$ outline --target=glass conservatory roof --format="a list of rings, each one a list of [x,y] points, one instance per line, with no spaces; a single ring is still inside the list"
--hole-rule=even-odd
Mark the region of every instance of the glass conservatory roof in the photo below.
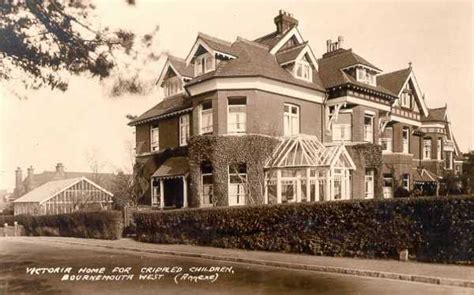
[[[355,166],[351,158],[343,144],[334,146],[325,147],[316,136],[300,135],[297,136],[285,137],[279,145],[275,149],[272,156],[266,163],[266,168],[302,167],[337,167],[355,169]]]

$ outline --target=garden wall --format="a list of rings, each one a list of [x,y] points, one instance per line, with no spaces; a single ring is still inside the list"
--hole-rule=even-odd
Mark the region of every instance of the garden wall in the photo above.
[[[474,197],[442,197],[377,200],[355,200],[331,202],[269,205],[255,206],[176,210],[172,211],[135,213],[138,241],[158,243],[177,243],[230,248],[313,254],[314,255],[360,257],[371,258],[397,258],[400,250],[407,248],[417,261],[472,264],[474,259]]]
[[[123,220],[121,211],[98,211],[96,212],[78,212],[67,214],[36,216],[25,215],[9,216],[0,216],[0,225],[6,223],[11,226],[16,222],[24,227],[26,236],[56,236],[86,238],[107,239],[118,239],[122,237],[123,227]]]

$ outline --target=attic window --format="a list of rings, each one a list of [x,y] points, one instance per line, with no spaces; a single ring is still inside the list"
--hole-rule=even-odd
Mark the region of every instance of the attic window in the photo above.
[[[356,69],[357,75],[357,81],[360,82],[365,83],[370,85],[375,86],[375,79],[374,75],[370,71],[365,68],[360,67]]]
[[[411,90],[408,85],[407,85],[405,89],[402,91],[400,99],[400,104],[402,107],[411,109],[412,107],[413,94]]]
[[[295,76],[300,79],[302,79],[308,81],[312,81],[312,71],[311,66],[308,62],[304,60],[300,60],[295,63],[295,69],[294,67]]]
[[[182,83],[179,77],[175,76],[176,77],[169,78],[169,79],[165,81],[164,86],[165,97],[167,97],[178,93],[183,91],[182,84]]]
[[[215,70],[215,58],[210,53],[206,53],[196,57],[194,65],[195,65],[195,76],[198,76],[212,71]]]

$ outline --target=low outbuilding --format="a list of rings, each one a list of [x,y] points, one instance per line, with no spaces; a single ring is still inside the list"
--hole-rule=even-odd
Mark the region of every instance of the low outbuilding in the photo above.
[[[48,215],[70,213],[80,210],[107,210],[111,209],[113,200],[112,201],[113,194],[83,176],[77,178],[73,178],[48,182],[38,187],[19,198],[14,201],[14,215],[26,214],[37,215]]]

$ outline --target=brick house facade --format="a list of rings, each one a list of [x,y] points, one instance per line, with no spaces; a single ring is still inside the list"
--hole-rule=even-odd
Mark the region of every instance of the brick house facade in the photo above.
[[[457,171],[459,151],[455,142],[446,112],[429,109],[416,81],[412,67],[384,75],[379,68],[349,49],[344,49],[342,36],[335,42],[327,40],[327,52],[318,60],[298,29],[298,21],[290,14],[281,10],[274,20],[276,31],[252,41],[239,37],[232,43],[199,33],[186,59],[168,56],[157,84],[164,89],[165,99],[130,123],[136,130],[137,162],[150,182],[147,198],[151,204],[162,208],[218,206],[347,199],[392,197],[399,186],[413,191],[415,184],[436,183],[447,168]],[[441,159],[436,158],[438,139],[441,139]],[[427,141],[428,137],[432,142],[429,156]],[[422,158],[424,151],[428,157]]]

